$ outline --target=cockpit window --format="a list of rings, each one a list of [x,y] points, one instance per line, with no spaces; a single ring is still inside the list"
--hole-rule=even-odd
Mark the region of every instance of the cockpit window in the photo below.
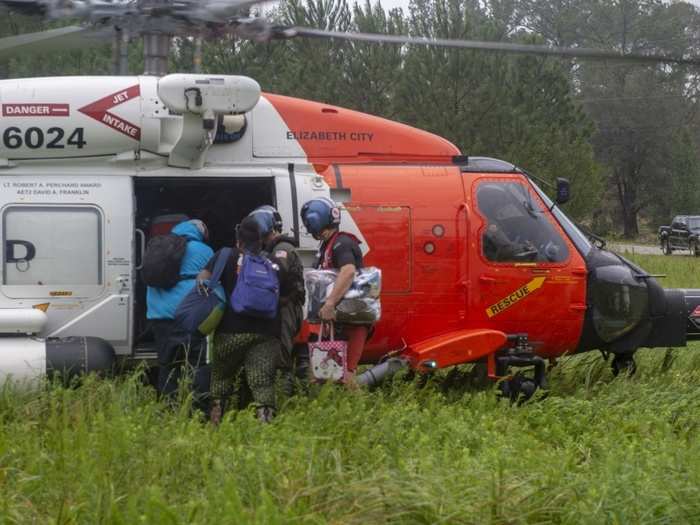
[[[490,181],[479,184],[476,196],[479,210],[487,222],[482,234],[482,248],[484,256],[490,261],[515,263],[526,262],[558,263],[567,260],[569,255],[566,243],[546,215],[545,211],[525,186],[517,182],[497,181]]]

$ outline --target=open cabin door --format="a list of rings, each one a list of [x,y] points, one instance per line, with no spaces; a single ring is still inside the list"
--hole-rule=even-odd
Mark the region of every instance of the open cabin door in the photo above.
[[[95,336],[109,341],[120,354],[131,352],[132,253],[133,245],[133,197],[131,177],[127,176],[4,176],[0,185],[0,199],[5,204],[0,210],[2,226],[2,282],[0,286],[0,308],[23,308],[41,305],[46,309],[49,320],[42,337]]]

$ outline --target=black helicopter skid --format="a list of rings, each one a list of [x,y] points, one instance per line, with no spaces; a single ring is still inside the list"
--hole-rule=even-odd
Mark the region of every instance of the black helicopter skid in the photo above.
[[[533,346],[529,343],[527,334],[509,334],[508,339],[512,346],[503,349],[495,356],[496,376],[502,378],[498,384],[500,397],[509,399],[513,402],[521,403],[530,399],[538,389],[546,390],[548,386],[546,377],[547,361],[534,353]],[[518,369],[514,374],[509,373],[513,368]]]

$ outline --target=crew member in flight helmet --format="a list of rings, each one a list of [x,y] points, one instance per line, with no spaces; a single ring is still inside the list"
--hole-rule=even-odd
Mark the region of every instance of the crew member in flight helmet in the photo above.
[[[521,239],[518,243],[510,238],[503,225],[500,216],[499,211],[508,206],[512,200],[504,189],[495,184],[482,184],[478,190],[477,195],[479,210],[488,220],[488,224],[482,236],[484,254],[490,261],[501,262],[534,261],[537,257],[538,253],[531,241],[527,239]]]
[[[303,320],[303,308],[305,301],[304,268],[300,257],[297,252],[298,245],[296,240],[290,235],[283,234],[283,224],[281,216],[277,209],[269,205],[265,205],[257,208],[249,214],[258,224],[262,238],[263,249],[279,267],[280,293],[280,339],[281,343],[279,367],[282,373],[284,389],[287,394],[291,394],[293,385],[293,349],[294,341],[301,328]]]
[[[335,202],[328,198],[320,197],[306,202],[301,209],[301,218],[306,229],[313,237],[321,242],[314,267],[318,269],[338,269],[338,276],[332,291],[318,313],[323,321],[331,321],[336,319],[336,307],[350,288],[357,271],[363,267],[363,258],[359,239],[350,233],[340,231],[341,210]],[[348,360],[349,383],[354,385],[354,374],[361,358],[371,327],[367,325],[341,325],[334,323],[340,336],[348,341]]]

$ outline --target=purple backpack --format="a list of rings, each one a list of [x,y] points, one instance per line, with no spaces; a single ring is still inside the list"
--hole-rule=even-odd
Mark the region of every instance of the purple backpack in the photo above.
[[[278,269],[270,260],[262,255],[255,255],[248,253],[244,253],[238,274],[236,284],[230,298],[231,307],[236,313],[258,318],[273,319],[277,316],[278,310],[280,283],[279,285]]]

